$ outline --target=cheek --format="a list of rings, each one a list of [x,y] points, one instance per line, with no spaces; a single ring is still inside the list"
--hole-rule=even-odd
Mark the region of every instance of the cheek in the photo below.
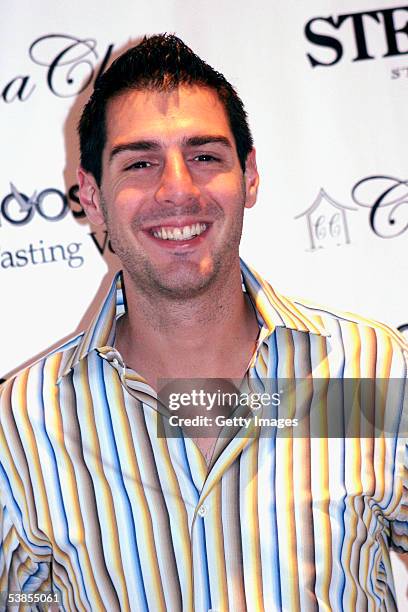
[[[218,193],[220,197],[230,200],[236,200],[239,202],[245,194],[245,184],[243,178],[226,173],[216,176],[206,187],[215,195]]]
[[[102,190],[107,196],[109,202],[122,204],[131,199],[135,199],[140,194],[141,190],[139,187],[139,189],[130,175],[123,173],[115,174],[117,173],[111,173],[111,175],[106,175],[106,177],[102,184]]]
[[[117,206],[124,210],[129,209],[140,201],[141,195],[139,191],[129,186],[125,186],[121,189],[116,191],[114,195],[114,200]]]
[[[130,222],[140,211],[145,205],[146,199],[146,194],[127,186],[119,190],[112,192],[110,199],[107,201],[111,203],[108,209],[110,219],[118,223]]]

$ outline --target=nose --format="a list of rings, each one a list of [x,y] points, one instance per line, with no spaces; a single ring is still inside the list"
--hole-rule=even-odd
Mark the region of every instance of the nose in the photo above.
[[[200,192],[196,184],[189,168],[181,152],[175,151],[169,154],[166,159],[155,196],[157,202],[162,205],[165,204],[181,205],[197,199]]]

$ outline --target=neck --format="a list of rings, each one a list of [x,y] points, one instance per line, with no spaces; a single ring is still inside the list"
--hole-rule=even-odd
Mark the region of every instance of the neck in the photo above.
[[[151,296],[139,291],[125,271],[124,275],[127,303],[127,314],[118,321],[116,345],[127,365],[135,370],[155,388],[159,378],[242,378],[253,353],[258,332],[258,327],[253,307],[242,291],[240,269],[238,261],[236,266],[222,282],[216,282],[203,294],[190,299],[177,301],[162,295]]]

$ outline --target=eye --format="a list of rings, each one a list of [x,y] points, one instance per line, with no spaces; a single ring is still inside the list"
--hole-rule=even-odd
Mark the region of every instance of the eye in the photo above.
[[[149,167],[152,166],[152,163],[144,160],[141,160],[134,162],[125,168],[125,170],[140,169],[144,169]]]
[[[216,157],[212,155],[208,154],[199,154],[194,157],[194,160],[201,162],[216,162],[220,160]]]

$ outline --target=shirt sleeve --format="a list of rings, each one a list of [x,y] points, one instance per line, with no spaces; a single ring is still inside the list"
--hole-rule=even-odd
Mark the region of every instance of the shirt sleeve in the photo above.
[[[27,547],[21,539],[11,519],[11,517],[3,500],[1,498],[0,509],[0,535],[1,539],[0,560],[0,580],[2,599],[4,600],[8,593],[25,591],[28,592],[42,592],[51,590],[50,573],[50,562],[33,560]],[[0,602],[4,605],[4,601]]]
[[[397,485],[401,493],[401,498],[396,516],[390,523],[390,544],[397,552],[402,553],[408,552],[408,346],[403,352],[403,360],[405,367],[404,377],[405,381],[402,393],[402,415],[396,460]]]
[[[41,557],[35,554],[26,531],[22,510],[16,499],[16,493],[13,489],[13,483],[7,468],[13,456],[13,450],[7,442],[7,436],[5,435],[3,418],[10,408],[10,396],[4,392],[4,384],[0,388],[0,611],[8,609],[6,603],[8,594],[25,592],[38,593],[52,590],[51,580],[52,576],[51,565],[51,555],[45,555]]]
[[[402,497],[397,517],[390,524],[390,545],[398,552],[408,552],[408,441],[406,441],[403,450],[403,463],[401,471],[402,485]]]

